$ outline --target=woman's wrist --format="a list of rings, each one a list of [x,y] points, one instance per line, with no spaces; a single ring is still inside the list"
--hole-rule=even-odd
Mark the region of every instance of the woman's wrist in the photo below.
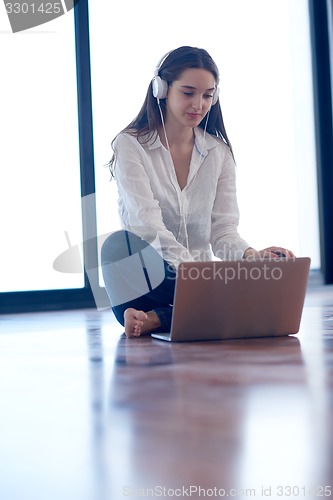
[[[257,252],[254,248],[250,247],[248,248],[244,251],[243,258],[244,259],[251,257],[254,257],[255,256]]]

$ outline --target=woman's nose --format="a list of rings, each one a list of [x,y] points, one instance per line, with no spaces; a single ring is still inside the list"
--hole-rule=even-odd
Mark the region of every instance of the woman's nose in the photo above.
[[[193,98],[192,105],[193,109],[198,110],[200,110],[202,107],[202,97],[200,96],[195,96],[197,97]]]

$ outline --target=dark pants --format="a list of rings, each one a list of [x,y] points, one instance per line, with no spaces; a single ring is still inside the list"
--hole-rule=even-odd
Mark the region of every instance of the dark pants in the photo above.
[[[157,331],[166,332],[170,331],[176,274],[174,268],[162,258],[160,254],[147,242],[129,231],[121,230],[110,235],[105,241],[101,250],[102,271],[105,285],[115,317],[124,326],[124,311],[130,307],[147,312],[154,309],[160,320],[161,326]]]

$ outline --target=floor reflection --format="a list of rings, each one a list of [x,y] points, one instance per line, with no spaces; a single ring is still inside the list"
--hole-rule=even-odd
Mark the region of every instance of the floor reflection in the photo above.
[[[110,419],[111,432],[118,449],[122,450],[121,471],[113,470],[113,484],[119,486],[113,492],[119,495],[123,486],[138,490],[160,484],[173,488],[192,485],[198,485],[207,489],[213,486],[226,489],[248,487],[260,477],[268,477],[267,470],[276,475],[276,463],[284,458],[285,467],[278,466],[283,476],[295,463],[300,471],[303,462],[299,460],[308,441],[305,433],[308,429],[304,407],[299,389],[306,376],[299,340],[293,336],[280,339],[267,339],[210,343],[172,344],[162,343],[158,346],[149,339],[119,339],[109,399]],[[295,436],[296,429],[299,441],[305,440],[302,448],[292,455],[290,451],[290,438]],[[278,432],[279,428],[287,431],[283,440]],[[117,458],[111,454],[111,461],[116,464]]]
[[[124,335],[122,335],[118,342],[115,360],[115,363],[119,365],[138,366],[156,366],[168,364],[173,364],[172,349],[172,345],[166,343],[162,346],[159,342],[153,343],[150,337],[142,338],[138,339],[134,338],[129,339]]]
[[[120,500],[125,497],[143,498],[139,488],[167,487],[171,489],[194,486],[208,490],[216,487],[224,490],[231,498],[230,489],[257,487],[257,498],[262,498],[277,481],[283,486],[329,485],[332,481],[333,354],[332,306],[325,290],[325,302],[322,306],[318,297],[312,298],[305,309],[299,335],[280,339],[259,339],[202,343],[172,344],[147,338],[126,339],[111,315],[89,311],[5,317],[0,324],[0,498],[6,500]]]

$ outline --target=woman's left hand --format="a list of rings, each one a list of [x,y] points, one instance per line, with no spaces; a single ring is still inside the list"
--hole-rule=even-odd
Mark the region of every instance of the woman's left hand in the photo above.
[[[254,258],[254,259],[269,258],[296,258],[293,252],[287,249],[280,247],[276,246],[272,246],[261,250],[255,250],[252,248],[247,249],[244,255],[245,258],[249,259]]]
[[[274,246],[272,246],[259,251],[258,252],[260,256],[266,258],[266,257],[271,258],[295,258],[295,256],[293,252],[285,248]]]
[[[266,253],[267,251],[270,255],[270,257],[296,257],[291,250],[286,249],[288,248],[276,247],[267,247],[269,248],[265,248],[258,253],[264,252]]]

